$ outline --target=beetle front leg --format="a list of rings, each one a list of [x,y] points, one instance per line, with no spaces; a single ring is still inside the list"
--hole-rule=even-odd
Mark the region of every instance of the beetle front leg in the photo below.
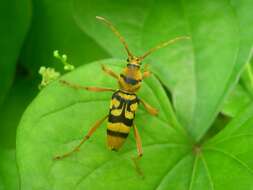
[[[119,80],[119,75],[117,74],[109,68],[102,64],[101,63],[101,67],[104,72],[109,75],[118,80]]]
[[[75,84],[71,83],[68,83],[70,82],[64,80],[60,80],[59,82],[68,87],[79,90],[79,89],[84,90],[95,92],[103,92],[110,91],[115,92],[116,90],[111,88],[107,88],[95,87],[88,87]]]

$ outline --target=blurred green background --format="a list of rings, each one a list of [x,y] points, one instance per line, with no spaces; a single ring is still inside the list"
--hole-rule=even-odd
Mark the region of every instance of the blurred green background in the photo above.
[[[82,30],[74,17],[73,10],[73,0],[68,0],[1,0],[0,3],[0,98],[0,189],[14,190],[19,188],[18,173],[15,160],[15,149],[16,129],[23,113],[26,108],[39,91],[38,88],[41,78],[38,72],[40,66],[50,66],[62,71],[62,66],[53,56],[53,51],[57,49],[62,53],[66,53],[70,62],[77,66],[104,58],[110,57],[108,53]],[[238,110],[252,101],[252,88],[251,79],[248,78],[249,73],[244,73],[243,77],[240,82],[225,103],[222,114],[231,117],[235,116]],[[220,116],[213,125],[215,130],[219,130],[223,126],[227,119]]]
[[[68,59],[76,66],[101,58],[109,57],[93,40],[83,33],[73,18],[73,10],[72,0],[58,0],[54,1],[50,0],[1,0],[0,3],[0,60],[0,125],[0,153],[1,157],[0,166],[0,189],[17,189],[18,185],[16,180],[17,176],[15,158],[15,147],[16,129],[23,112],[39,91],[38,86],[42,77],[38,73],[40,66],[51,66],[62,71],[62,66],[53,56],[53,50],[57,50],[68,55]],[[90,49],[94,51],[87,51]]]

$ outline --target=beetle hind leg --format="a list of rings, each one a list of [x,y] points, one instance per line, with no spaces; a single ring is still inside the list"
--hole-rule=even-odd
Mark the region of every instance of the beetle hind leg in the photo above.
[[[64,154],[57,156],[56,156],[52,159],[56,160],[59,160],[67,157],[78,151],[84,142],[88,140],[94,133],[99,126],[101,126],[101,125],[105,120],[106,118],[107,120],[108,115],[104,117],[96,122],[89,131],[83,138],[81,142],[75,147],[70,151]]]
[[[138,155],[137,157],[132,157],[132,159],[134,163],[134,165],[138,174],[142,176],[144,176],[142,171],[140,167],[139,168],[139,163],[138,163],[140,160],[143,154],[141,139],[137,128],[134,124],[133,129],[134,127],[134,135],[136,142],[136,144]]]

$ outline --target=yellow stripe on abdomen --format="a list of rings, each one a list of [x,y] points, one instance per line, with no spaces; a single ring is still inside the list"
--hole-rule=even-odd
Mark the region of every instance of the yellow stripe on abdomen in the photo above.
[[[123,133],[129,133],[130,129],[131,128],[126,125],[122,123],[110,123],[109,121],[107,128],[108,129],[112,131]]]
[[[110,123],[109,121],[107,128],[107,144],[109,149],[114,150],[116,151],[120,149],[120,148],[124,143],[130,131],[130,127],[122,123]]]

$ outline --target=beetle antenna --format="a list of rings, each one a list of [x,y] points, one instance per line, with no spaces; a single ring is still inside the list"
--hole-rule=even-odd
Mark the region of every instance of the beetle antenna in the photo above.
[[[188,36],[180,36],[178,37],[177,37],[168,41],[162,43],[154,47],[147,51],[144,55],[139,57],[140,60],[142,60],[155,51],[161,48],[165,47],[174,43],[180,40],[186,39],[190,39],[190,37]]]
[[[99,16],[96,16],[97,19],[105,23],[112,31],[119,39],[124,46],[127,52],[128,56],[130,59],[134,57],[133,56],[129,49],[127,44],[125,40],[121,34],[119,32],[113,25],[111,22],[104,18]]]

